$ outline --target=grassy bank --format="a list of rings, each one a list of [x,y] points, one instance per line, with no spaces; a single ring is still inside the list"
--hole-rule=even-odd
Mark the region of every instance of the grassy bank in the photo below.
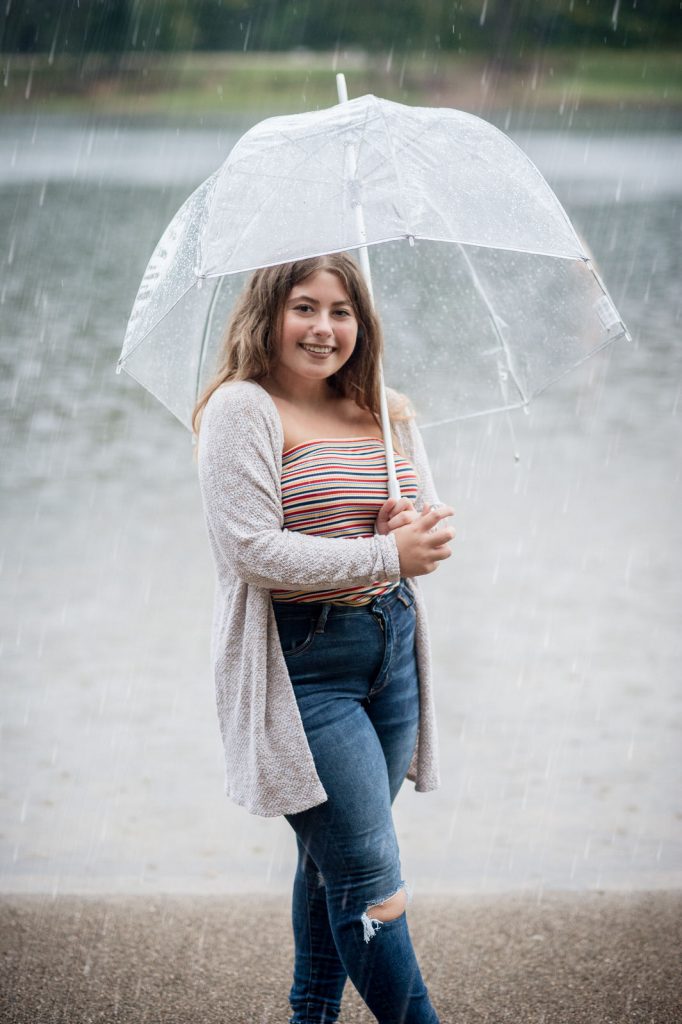
[[[328,106],[336,102],[334,71],[347,72],[352,96],[370,92],[405,103],[454,106],[475,111],[515,108],[559,109],[563,107],[682,108],[682,62],[677,52],[609,51],[547,51],[503,66],[482,55],[431,54],[406,58],[395,55],[354,53],[203,53],[90,55],[83,59],[57,55],[51,62],[48,55],[0,55],[3,85],[0,95],[0,111],[95,112],[118,114],[178,114],[263,111],[290,112]]]

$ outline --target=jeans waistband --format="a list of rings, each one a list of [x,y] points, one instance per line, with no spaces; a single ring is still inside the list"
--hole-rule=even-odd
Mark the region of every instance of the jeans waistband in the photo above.
[[[372,612],[399,599],[407,608],[415,602],[414,594],[403,577],[397,585],[386,593],[373,598],[370,602],[363,604],[353,604],[341,602],[272,602],[273,606],[277,615],[286,615],[287,611],[301,613],[304,609],[309,615],[318,616],[324,614],[324,621],[332,609],[337,613],[349,613]]]

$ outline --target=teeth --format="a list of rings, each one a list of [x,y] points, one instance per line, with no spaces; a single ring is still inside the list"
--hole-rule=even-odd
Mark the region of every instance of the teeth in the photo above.
[[[320,354],[324,354],[332,352],[334,349],[329,346],[319,346],[303,344],[303,349],[310,351]]]

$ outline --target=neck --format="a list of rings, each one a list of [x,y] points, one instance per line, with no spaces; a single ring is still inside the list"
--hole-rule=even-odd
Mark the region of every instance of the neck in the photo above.
[[[274,397],[280,398],[301,409],[317,410],[325,406],[336,397],[336,393],[326,379],[318,380],[302,380],[300,376],[287,373],[287,371],[280,367],[273,371],[259,383]]]

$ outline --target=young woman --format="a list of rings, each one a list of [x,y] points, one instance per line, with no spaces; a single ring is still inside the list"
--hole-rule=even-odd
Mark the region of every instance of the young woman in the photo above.
[[[440,521],[453,513],[450,507],[430,508],[436,498],[424,448],[405,399],[390,392],[393,439],[402,498],[389,501],[379,406],[378,368],[382,349],[381,331],[356,262],[346,255],[332,255],[264,269],[254,273],[232,316],[217,375],[195,409],[200,485],[217,578],[212,644],[218,714],[225,752],[225,789],[232,799],[258,815],[284,815],[296,834],[298,857],[292,907],[295,953],[290,1024],[327,1024],[337,1019],[347,976],[381,1024],[438,1024],[417,964],[405,916],[406,897],[390,807],[406,775],[423,792],[439,785],[426,613],[414,577],[431,572],[449,555],[454,531]]]

